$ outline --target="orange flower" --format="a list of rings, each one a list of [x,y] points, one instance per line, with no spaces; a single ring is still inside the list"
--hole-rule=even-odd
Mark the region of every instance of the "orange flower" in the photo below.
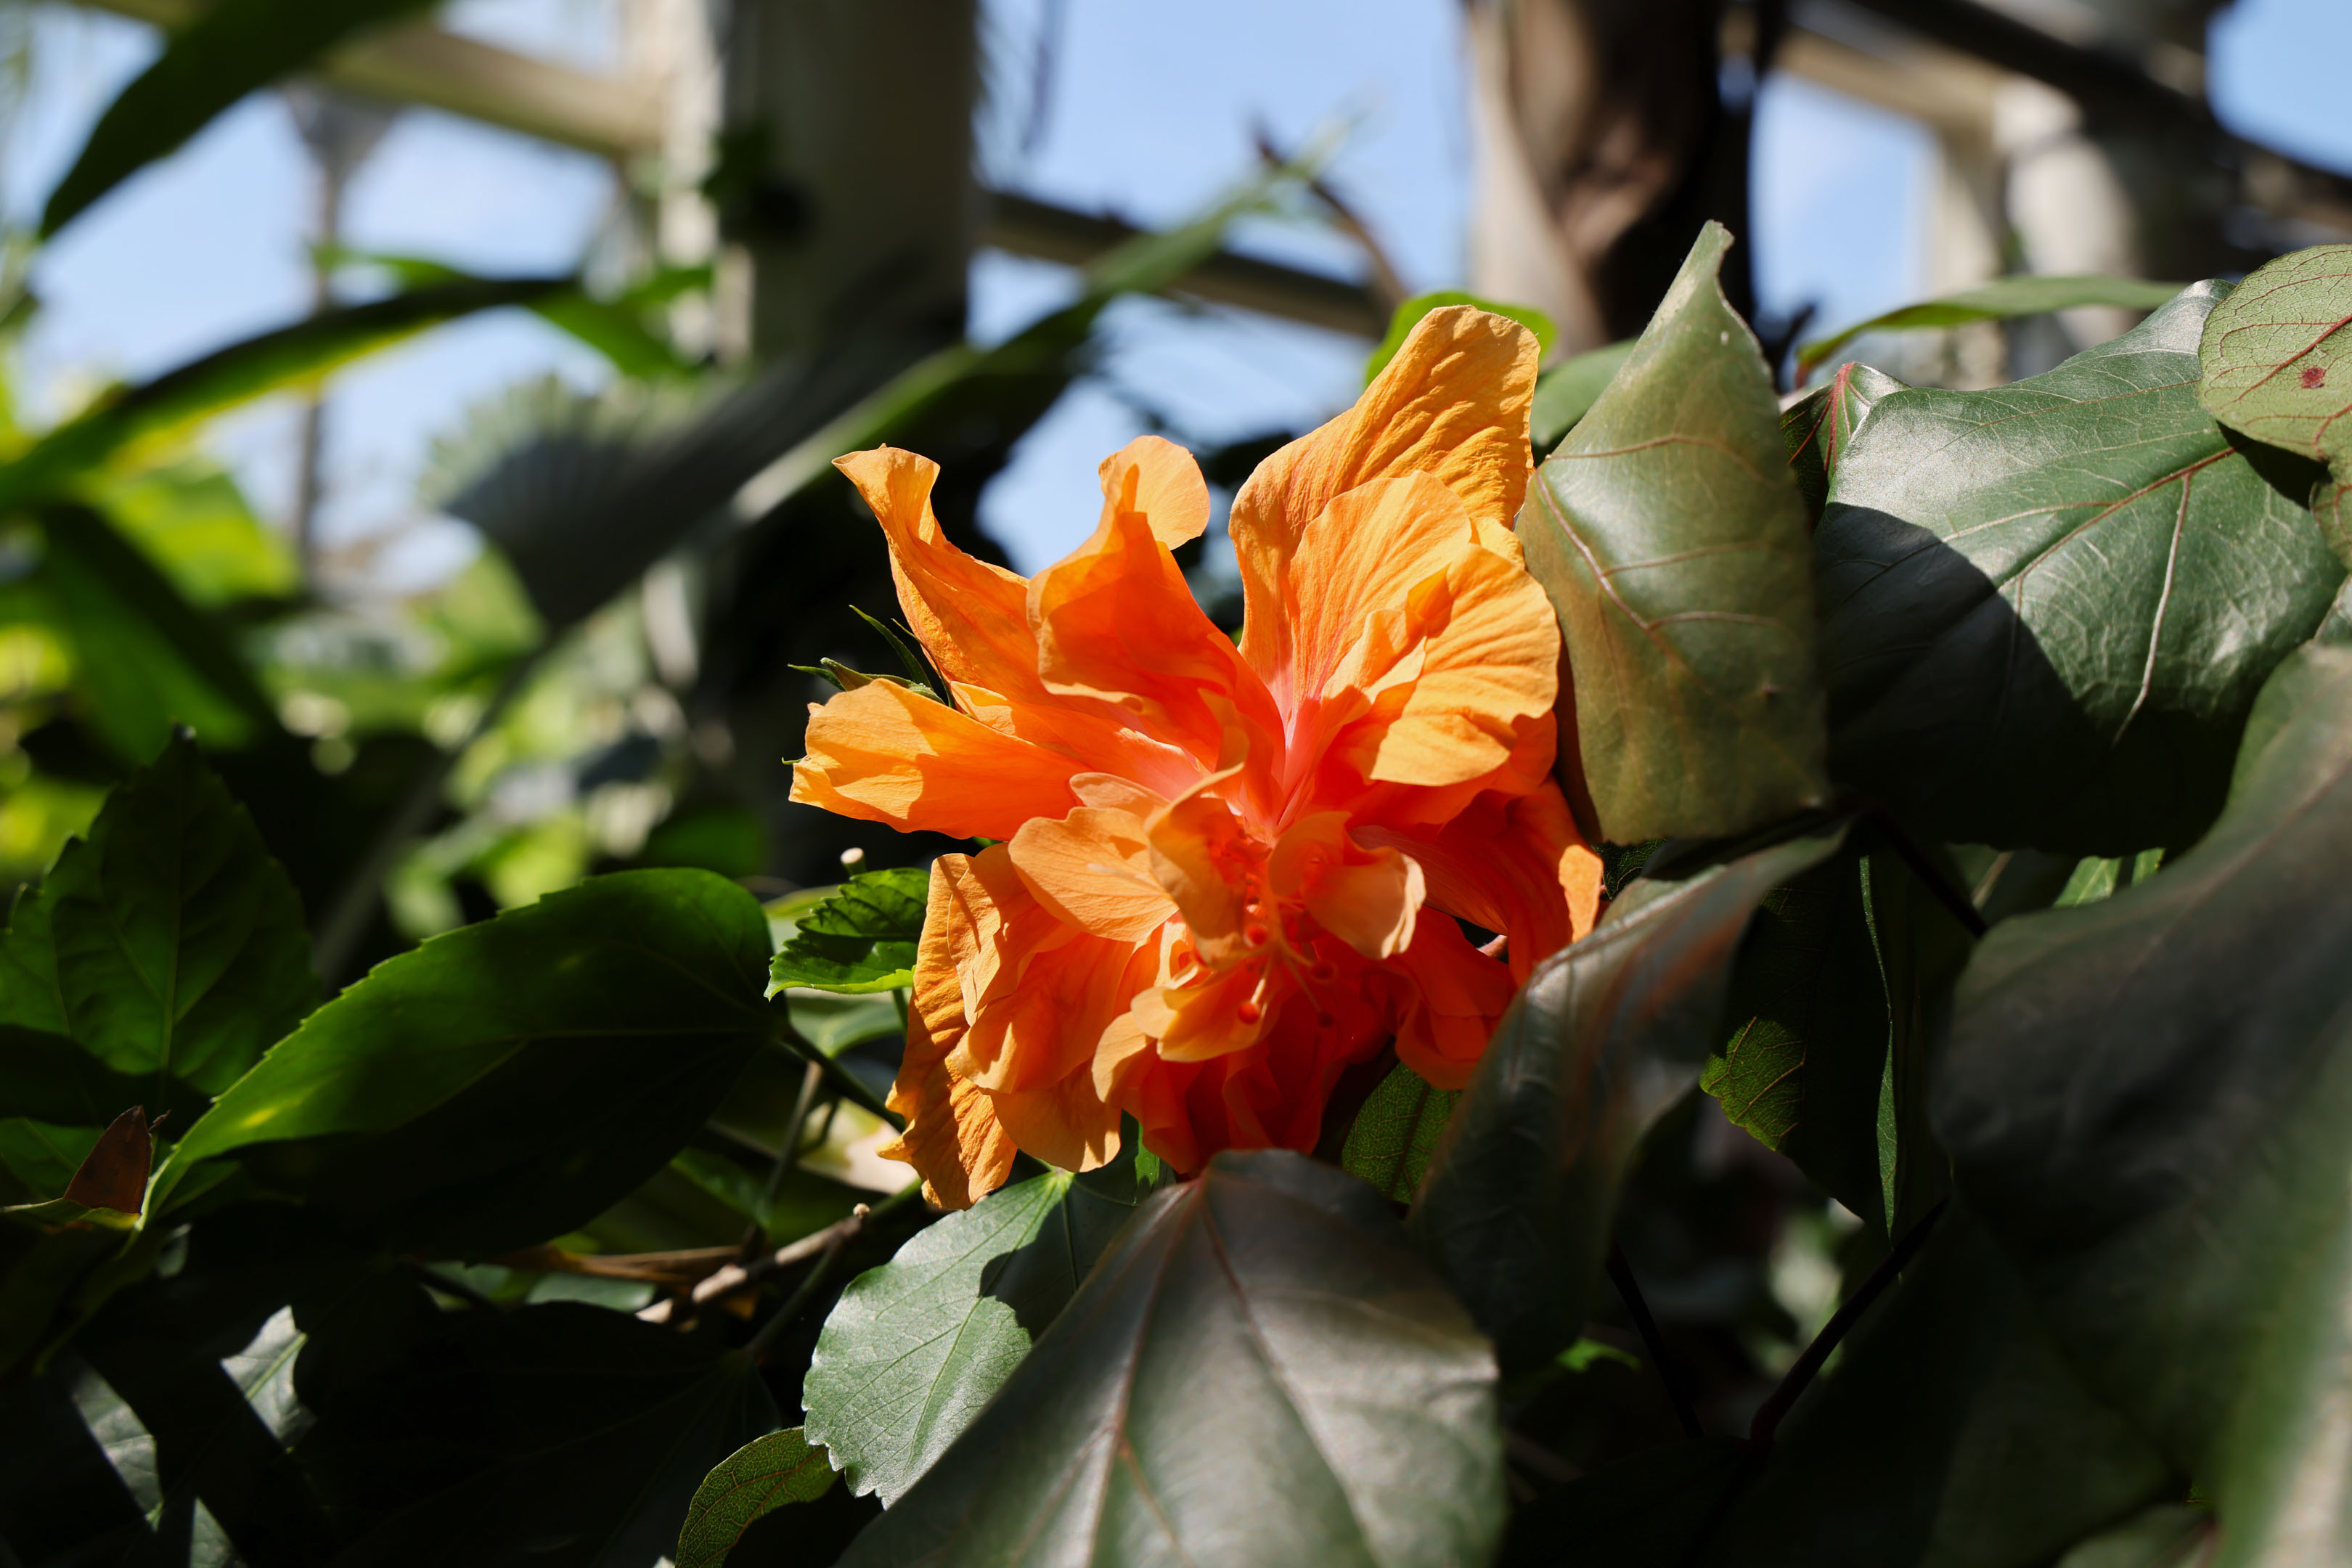
[[[889,1103],[908,1123],[891,1152],[917,1166],[936,1201],[961,1207],[1003,1182],[1017,1150],[1069,1169],[1094,1168],[1118,1152],[1121,1111],[1136,1116],[1147,1148],[1187,1172],[1222,1147],[1312,1147],[1336,1078],[1392,1040],[1399,1058],[1437,1086],[1460,1087],[1532,964],[1591,927],[1600,870],[1550,778],[1560,637],[1509,527],[1527,484],[1536,341],[1505,318],[1456,307],[1429,314],[1354,408],[1273,456],[1239,492],[1231,513],[1247,611],[1238,647],[1198,609],[1170,552],[1205,529],[1209,493],[1188,453],[1148,436],[1103,463],[1100,524],[1076,552],[1028,581],[947,543],[928,501],[937,465],[887,447],[840,460],[887,532],[901,606],[953,696],[950,708],[885,681],[845,691],[814,710],[792,798],[893,826],[1003,841],[934,863],[905,1060]],[[1472,946],[1454,916],[1506,936],[1500,958]]]

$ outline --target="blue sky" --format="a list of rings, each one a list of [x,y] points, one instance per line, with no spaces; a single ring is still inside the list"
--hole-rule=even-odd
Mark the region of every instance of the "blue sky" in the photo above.
[[[983,142],[989,176],[1056,200],[1160,224],[1190,214],[1252,166],[1255,124],[1293,145],[1335,120],[1353,129],[1329,175],[1369,220],[1413,288],[1457,284],[1469,174],[1455,0],[1353,0],[1344,29],[1297,0],[1192,0],[1185,7],[1067,4],[1042,139],[1023,153],[1033,40],[1048,0],[985,0],[1001,117]],[[248,101],[80,220],[40,260],[35,281],[46,307],[26,342],[17,396],[37,415],[52,415],[95,378],[144,375],[302,312],[307,169],[282,106],[268,95]],[[1139,402],[1206,440],[1315,421],[1348,401],[1359,382],[1362,345],[1338,336],[1247,316],[1191,314],[1152,300],[1116,311],[1103,384],[1081,387],[1034,432],[983,501],[983,516],[1024,567],[1052,560],[1092,525],[1095,462],[1141,427]],[[1760,104],[1755,257],[1767,308],[1819,300],[1824,323],[1852,320],[1906,301],[1916,293],[1918,205],[1930,148],[1917,127],[1796,83],[1770,82]],[[337,382],[327,523],[330,538],[389,540],[374,567],[386,585],[427,581],[467,552],[459,526],[419,517],[409,492],[434,433],[454,427],[468,404],[521,377],[551,372],[585,384],[603,374],[601,361],[526,314],[505,313],[449,328],[348,373]],[[356,247],[426,253],[488,272],[568,268],[611,218],[610,178],[595,160],[425,111],[410,111],[354,182],[348,221]],[[2216,107],[2233,127],[2304,157],[2352,170],[2352,101],[2337,79],[2352,48],[2352,7],[2338,0],[2242,0],[2215,31],[2210,66]],[[14,222],[29,218],[110,94],[152,57],[150,31],[110,16],[43,6],[31,97],[0,166],[0,203]],[[592,67],[609,64],[614,43],[604,0],[465,0],[446,13],[447,26]],[[266,515],[282,515],[291,489],[292,410],[266,405],[223,426],[215,442]],[[1036,263],[984,256],[974,268],[973,329],[1001,336],[1061,297],[1067,277]],[[1261,224],[1242,237],[1248,247],[1314,266],[1347,267],[1347,247],[1323,233]]]

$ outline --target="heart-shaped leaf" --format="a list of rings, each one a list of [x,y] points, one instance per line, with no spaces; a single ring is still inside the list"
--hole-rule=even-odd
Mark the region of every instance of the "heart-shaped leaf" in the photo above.
[[[1963,980],[1934,1099],[1935,1124],[1963,1195],[2013,1258],[2054,1339],[2092,1388],[2140,1423],[2220,1507],[2222,1568],[2340,1561],[2352,1492],[2339,1439],[2352,1389],[2352,1226],[2344,1205],[2352,1158],[2352,648],[2310,648],[2280,668],[2253,711],[2226,812],[2203,843],[2107,899],[2007,921],[1984,942]]]
[[[2352,566],[2352,510],[2345,500],[2352,480],[2352,244],[2315,247],[2272,261],[2251,274],[2210,316],[2200,344],[2200,400],[2216,419],[2251,437],[2328,465],[2330,474],[2312,493],[2314,513],[2338,558]]]
[[[1026,1561],[1282,1568],[1306,1563],[1384,1568],[1486,1562],[1501,1531],[1504,1500],[1493,1358],[1457,1305],[1415,1259],[1381,1196],[1354,1178],[1287,1152],[1216,1154],[1200,1178],[1160,1193],[1144,1206],[1022,1366],[919,1482],[856,1542],[843,1568]]]
[[[1622,368],[1541,469],[1517,525],[1531,572],[1546,588],[1566,634],[1583,773],[1605,839],[1622,844],[1659,837],[1728,837],[1824,801],[1829,794],[1803,501],[1790,475],[1771,381],[1751,331],[1725,300],[1717,276],[1731,237],[1710,223]]]
[[[2219,810],[2243,719],[2268,672],[2317,627],[2344,576],[2301,504],[2271,486],[2197,403],[2197,340],[2221,287],[2204,283],[2185,291],[2133,331],[2031,380],[1980,392],[1900,389],[1879,400],[1838,467],[1816,535],[1834,772],[1932,836],[1948,841],[2110,855],[2194,840]]]

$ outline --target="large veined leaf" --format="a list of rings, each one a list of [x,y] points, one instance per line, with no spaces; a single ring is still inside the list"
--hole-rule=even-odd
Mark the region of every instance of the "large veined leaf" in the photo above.
[[[1485,1562],[1501,1531],[1504,1500],[1492,1355],[1444,1289],[1415,1260],[1381,1196],[1354,1178],[1287,1152],[1217,1154],[1200,1178],[1160,1193],[1144,1206],[1014,1375],[919,1482],[856,1542],[844,1568],[1034,1561],[1104,1564],[1381,1565]]]
[[[113,791],[84,840],[71,841],[40,887],[19,899],[0,944],[0,1013],[14,1028],[66,1037],[119,1078],[145,1080],[160,1100],[171,1079],[210,1096],[227,1088],[297,1023],[318,997],[299,902],[288,876],[268,854],[250,817],[205,766],[193,740],[184,734]],[[111,1121],[122,1105],[91,1107],[97,1126]],[[9,1053],[0,1051],[0,1084],[9,1079]]]
[[[853,994],[886,991],[911,985],[917,947],[921,938],[929,875],[921,868],[896,868],[855,875],[833,895],[798,917],[794,934],[780,948],[772,963],[772,976],[776,986],[798,986]]]
[[[2133,331],[2028,381],[1977,393],[1905,388],[1880,399],[1839,465],[1816,535],[1834,772],[1931,835],[1948,841],[2111,855],[2192,841],[2219,809],[2243,718],[2268,671],[2317,627],[2343,576],[2302,504],[2273,487],[2197,403],[2197,339],[2221,286],[2190,288]]]
[[[1533,574],[1545,585],[1563,628],[1573,677],[1581,765],[1603,837],[1621,844],[1661,837],[1727,837],[1824,801],[1829,794],[1803,501],[1790,474],[1771,383],[1751,331],[1724,299],[1717,275],[1731,237],[1710,224],[1622,369],[1540,470],[1517,526]]]
[[[2053,1337],[2093,1389],[2141,1424],[2219,1505],[2221,1568],[2335,1563],[2352,1552],[2352,1472],[2342,1461],[2343,1409],[2352,1398],[2352,1230],[2343,1202],[2352,1166],[2343,1130],[2352,1114],[2352,649],[2316,647],[2296,656],[2273,677],[2250,722],[2226,811],[2203,843],[2108,899],[2005,921],[1982,945],[1962,983],[1934,1100],[1936,1131],[1951,1153],[1959,1190],[2017,1265]]]
[[[2022,1286],[1970,1215],[1947,1213],[1927,1247],[1846,1341],[1836,1365],[1812,1385],[1780,1428],[1776,1444],[1716,1531],[1698,1563],[1717,1568],[2038,1568],[2089,1533],[2158,1495],[2172,1480],[2170,1467],[2126,1418],[2083,1388],[2036,1322]]]
[[[2352,511],[2345,502],[2352,474],[2352,245],[2315,247],[2273,261],[2250,275],[2209,317],[2200,345],[2200,400],[2216,419],[2253,437],[2328,465],[2330,476],[2313,489],[2313,510],[2338,558],[2352,566]]]
[[[1676,881],[1644,879],[1631,885],[1591,934],[1541,964],[1503,1020],[1446,1129],[1411,1218],[1414,1235],[1496,1344],[1506,1373],[1541,1366],[1577,1339],[1608,1240],[1621,1181],[1643,1132],[1694,1084],[1718,1038],[1729,969],[1750,919],[1767,894],[1836,852],[1845,834],[1842,827],[1770,847]]]
[[[2178,294],[2182,285],[2116,277],[2021,275],[2004,278],[1937,300],[1896,309],[1802,344],[1798,353],[1796,371],[1801,384],[1818,366],[1856,338],[1872,331],[1948,328],[1986,321],[2011,320],[2091,306],[2152,311]]]
[[[702,1122],[775,1025],[765,1003],[766,919],[750,893],[708,871],[666,868],[610,875],[430,941],[385,963],[319,1011],[226,1092],[185,1134],[158,1180],[152,1215],[196,1163],[235,1153],[265,1185],[284,1187],[407,1246],[491,1253],[541,1241],[586,1221],[662,1167]]]
[[[810,1437],[829,1451],[856,1493],[878,1492],[887,1505],[897,1501],[961,1433],[1028,1352],[1032,1342],[1066,1307],[1091,1267],[1150,1190],[1126,1160],[1085,1176],[1056,1171],[1002,1189],[919,1233],[888,1264],[863,1274],[842,1294],[821,1335],[802,1392]]]
[[[1461,1092],[1438,1089],[1401,1062],[1382,1079],[1360,1108],[1344,1142],[1339,1163],[1343,1168],[1367,1180],[1395,1202],[1410,1203],[1415,1195]]]
[[[1789,454],[1789,464],[1811,514],[1816,520],[1826,502],[1831,478],[1871,411],[1887,394],[1902,389],[1903,384],[1866,364],[1850,363],[1841,366],[1830,381],[1790,405],[1781,415],[1781,426]]]
[[[50,236],[134,172],[176,150],[218,114],[249,92],[297,70],[361,28],[427,8],[431,0],[217,0],[170,40],[160,58],[121,92],[94,127],[75,163],[50,195],[42,218],[42,235]]]

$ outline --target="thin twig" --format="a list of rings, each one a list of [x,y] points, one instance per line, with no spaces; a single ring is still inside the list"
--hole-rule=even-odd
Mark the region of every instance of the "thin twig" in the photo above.
[[[796,1163],[805,1136],[807,1117],[823,1079],[821,1070],[813,1063],[805,1064],[803,1079],[789,1122],[785,1138],[778,1150],[760,1201],[760,1209],[747,1229],[740,1249],[747,1260],[767,1237],[766,1226],[782,1181]]]
[[[1989,924],[1966,892],[1952,886],[1891,814],[1879,805],[1870,805],[1864,810],[1908,868],[1971,935],[1980,939],[1990,931]]]
[[[1695,1439],[1705,1436],[1678,1363],[1669,1354],[1659,1329],[1639,1289],[1621,1245],[1612,1244],[1607,1265],[1608,1274],[1624,1301],[1645,1346],[1656,1366],[1671,1405],[1686,1436]]]
[[[1902,1237],[1806,1348],[1755,1416],[1748,1437],[1752,1448],[1769,1451],[1774,1441],[1779,1425],[1822,1368],[1830,1355],[1868,1308],[1918,1252],[1943,1213],[1948,1199],[1939,1202]]]

